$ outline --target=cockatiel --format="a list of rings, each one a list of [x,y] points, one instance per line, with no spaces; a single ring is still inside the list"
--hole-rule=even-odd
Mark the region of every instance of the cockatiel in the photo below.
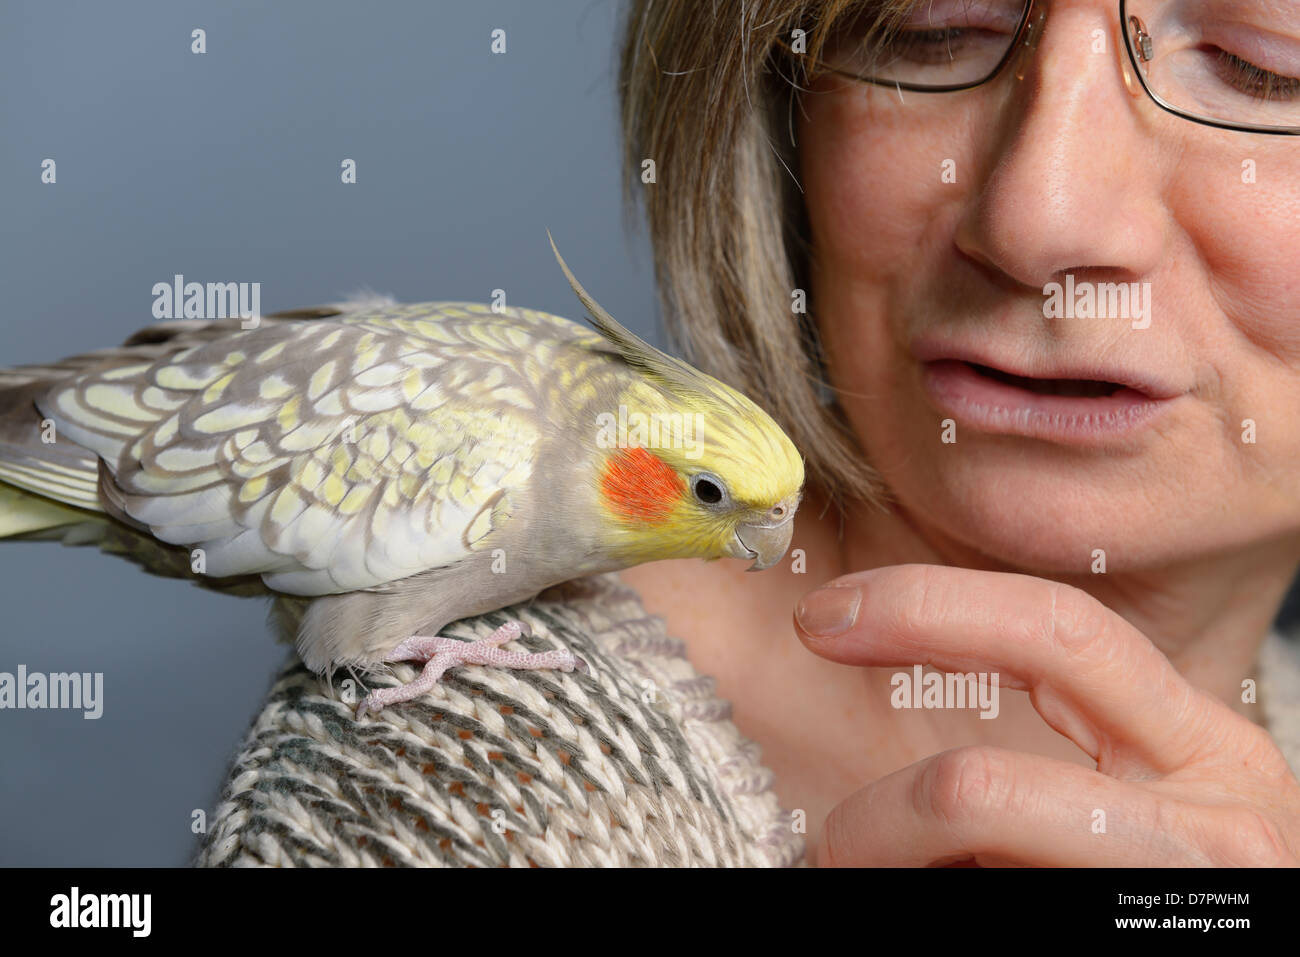
[[[297,623],[297,648],[306,665],[321,674],[343,665],[373,670],[393,661],[426,662],[420,677],[404,686],[374,691],[360,703],[359,714],[415,697],[432,688],[448,667],[472,663],[517,668],[586,668],[568,649],[530,655],[501,649],[525,629],[513,620],[477,643],[437,636],[452,621],[505,607],[569,579],[668,558],[744,558],[757,570],[775,564],[787,551],[804,478],[803,459],[769,415],[738,391],[660,351],[618,324],[577,282],[552,242],[551,248],[597,331],[545,312],[462,303],[424,303],[348,312],[333,308],[278,314],[247,330],[236,320],[172,322],[145,329],[120,348],[0,375],[0,535],[36,535],[86,519],[91,511],[106,528],[171,545],[173,567],[201,554],[204,576],[310,600]]]

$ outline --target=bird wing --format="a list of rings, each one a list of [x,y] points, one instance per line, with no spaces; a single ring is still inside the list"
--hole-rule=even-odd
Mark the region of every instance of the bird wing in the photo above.
[[[510,515],[514,494],[529,482],[542,431],[537,388],[556,348],[566,340],[586,343],[593,334],[559,317],[516,308],[497,313],[475,303],[437,303],[398,306],[371,313],[269,324],[254,330],[238,331],[153,361],[116,360],[56,385],[36,403],[64,437],[95,453],[102,462],[99,489],[111,512],[144,527],[163,542],[203,547],[208,576],[260,574],[270,587],[293,594],[318,595],[369,588],[462,560],[485,545]]]

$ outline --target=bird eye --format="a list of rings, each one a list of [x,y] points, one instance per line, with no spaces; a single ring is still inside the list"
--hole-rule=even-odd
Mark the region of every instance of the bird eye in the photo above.
[[[725,492],[722,483],[714,476],[707,474],[701,474],[693,477],[692,488],[695,497],[704,504],[713,505],[720,503],[725,498]]]

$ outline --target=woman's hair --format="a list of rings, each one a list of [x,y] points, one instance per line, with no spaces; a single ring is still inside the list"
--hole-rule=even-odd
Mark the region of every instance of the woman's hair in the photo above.
[[[779,40],[789,42],[795,27],[805,30],[808,57],[815,59],[830,28],[844,13],[864,10],[860,0],[630,0],[621,57],[620,86],[625,168],[625,202],[630,212],[638,195],[643,199],[654,252],[661,304],[669,334],[691,362],[753,397],[781,424],[805,456],[808,480],[833,500],[880,501],[884,493],[878,475],[868,464],[836,405],[823,400],[825,376],[809,290],[809,236],[794,141],[796,93],[808,78],[799,57],[785,54]],[[867,19],[891,20],[912,5],[908,0],[878,0],[867,5]],[[646,159],[654,161],[655,183],[642,185],[640,172]],[[796,289],[809,293],[808,313],[793,311]]]

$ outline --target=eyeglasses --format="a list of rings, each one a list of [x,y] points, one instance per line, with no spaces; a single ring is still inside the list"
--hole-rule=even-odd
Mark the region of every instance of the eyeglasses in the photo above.
[[[1160,108],[1187,120],[1219,128],[1267,134],[1300,135],[1300,4],[1273,0],[1120,0],[1118,9],[1128,61],[1123,63],[1126,84],[1138,84]],[[951,92],[974,88],[996,77],[1023,49],[1031,52],[1042,32],[1047,10],[1035,0],[924,0],[881,23],[886,3],[874,0],[832,27],[812,67],[873,84],[918,92]],[[1105,53],[1108,36],[1097,30],[1079,40],[1084,51]],[[782,41],[792,53],[802,52]]]

